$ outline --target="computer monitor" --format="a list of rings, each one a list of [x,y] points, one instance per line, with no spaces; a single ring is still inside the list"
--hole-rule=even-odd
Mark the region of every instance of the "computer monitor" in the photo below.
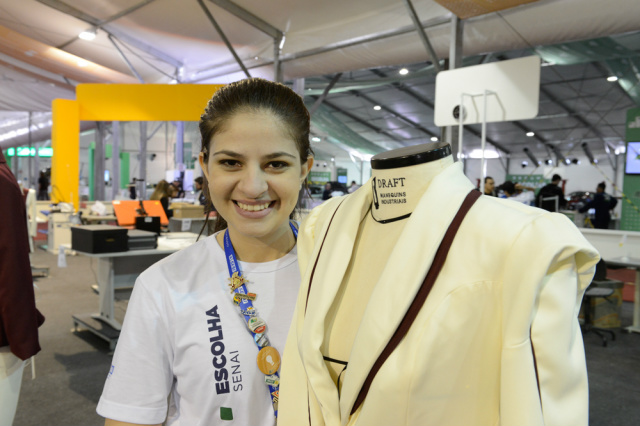
[[[625,174],[640,174],[640,142],[628,142],[626,149]]]

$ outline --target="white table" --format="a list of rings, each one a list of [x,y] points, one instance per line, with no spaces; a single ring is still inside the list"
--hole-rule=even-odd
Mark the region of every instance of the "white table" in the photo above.
[[[633,320],[632,325],[625,329],[629,332],[633,332],[640,333],[640,258],[634,258],[625,256],[615,257],[616,258],[604,259],[608,266],[612,266],[632,268],[636,270],[635,285]]]
[[[109,342],[111,350],[115,347],[122,325],[114,318],[115,289],[125,289],[133,287],[138,276],[148,267],[165,257],[195,242],[197,235],[192,233],[177,233],[170,236],[158,237],[158,249],[132,250],[124,252],[102,253],[88,253],[75,250],[77,254],[98,259],[97,277],[99,294],[99,313],[72,315],[75,331],[81,323],[90,331]]]

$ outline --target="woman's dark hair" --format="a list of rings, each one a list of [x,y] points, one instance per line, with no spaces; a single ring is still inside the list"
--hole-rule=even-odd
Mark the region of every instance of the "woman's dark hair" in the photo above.
[[[254,112],[267,112],[278,118],[296,144],[302,164],[313,154],[309,141],[310,125],[310,115],[301,97],[288,87],[282,84],[259,78],[251,78],[232,83],[216,91],[208,103],[200,119],[199,126],[201,137],[201,150],[204,162],[207,164],[211,150],[210,144],[213,136],[224,130],[225,126],[232,117],[239,113]],[[210,196],[207,179],[205,177],[203,188],[206,200],[205,209],[205,222],[203,230],[208,226],[207,222],[209,213],[214,209]],[[214,232],[225,229],[227,225],[226,220],[218,214]]]

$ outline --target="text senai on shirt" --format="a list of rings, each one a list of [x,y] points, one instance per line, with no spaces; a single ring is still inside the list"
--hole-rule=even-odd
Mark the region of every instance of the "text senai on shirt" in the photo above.
[[[214,370],[215,388],[217,394],[223,394],[230,393],[231,388],[229,383],[230,375],[233,385],[233,391],[240,391],[243,389],[242,380],[242,374],[240,370],[239,354],[237,350],[229,352],[231,358],[227,358],[221,321],[217,305],[206,312],[207,318],[208,330],[210,334],[209,341],[211,345],[210,350],[213,356],[212,363]]]

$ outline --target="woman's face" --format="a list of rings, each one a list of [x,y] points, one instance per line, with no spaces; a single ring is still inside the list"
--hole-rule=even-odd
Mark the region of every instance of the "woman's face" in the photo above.
[[[234,115],[225,123],[222,130],[212,137],[210,142],[208,163],[204,163],[204,156],[200,153],[200,163],[209,183],[209,190],[212,202],[219,214],[226,219],[230,230],[248,237],[264,239],[275,238],[288,230],[289,215],[296,205],[300,188],[313,162],[312,157],[302,164],[296,144],[279,119],[267,112],[242,112]]]

